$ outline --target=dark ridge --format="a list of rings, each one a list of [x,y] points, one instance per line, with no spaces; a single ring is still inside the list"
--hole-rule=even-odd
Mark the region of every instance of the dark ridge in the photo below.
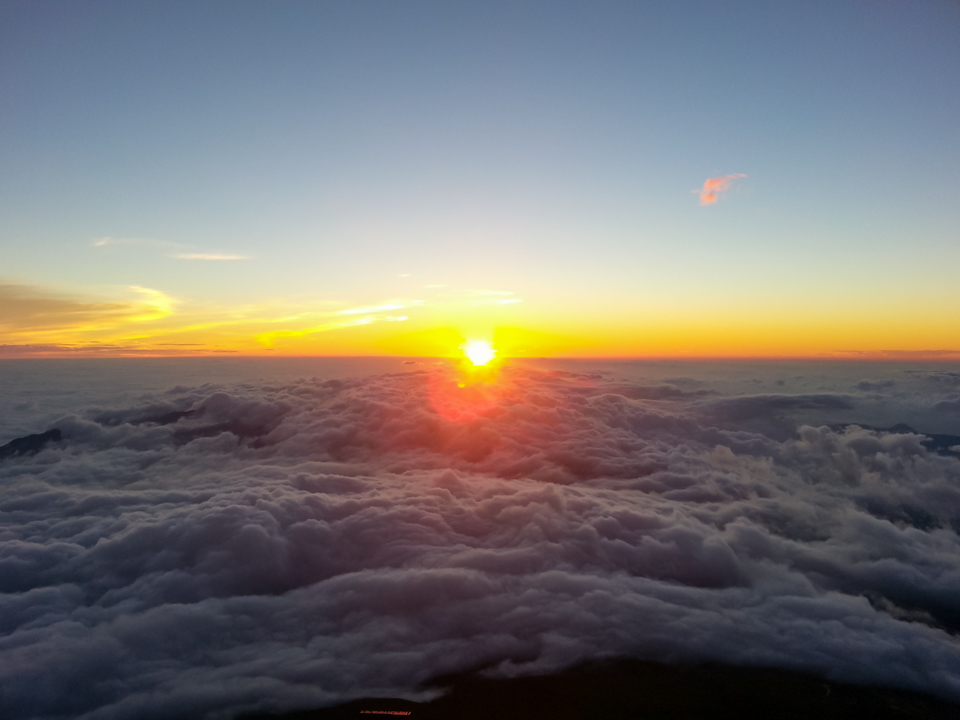
[[[899,434],[915,434],[923,436],[921,443],[927,450],[942,455],[956,457],[960,457],[960,452],[950,449],[960,445],[960,436],[945,434],[925,433],[918,431],[903,422],[887,428],[881,428],[860,423],[842,423],[830,426],[832,430],[841,432],[848,427],[856,425],[866,430]]]
[[[0,447],[0,460],[12,457],[38,453],[41,450],[50,442],[58,442],[63,438],[60,429],[52,429],[43,433],[30,435],[15,439]]]
[[[808,410],[851,410],[856,406],[850,396],[837,394],[822,393],[793,395],[771,394],[749,395],[725,398],[711,403],[708,407],[715,415],[722,419],[737,421],[769,416],[779,413]]]
[[[153,422],[162,425],[171,424],[175,423],[181,419],[191,417],[196,413],[189,411],[173,411],[155,418],[144,420],[140,422]]]
[[[855,388],[862,391],[877,391],[887,389],[896,385],[898,383],[893,380],[877,381],[876,382],[864,380],[859,382],[855,386]]]
[[[864,510],[875,517],[895,523],[899,522],[926,532],[942,527],[941,520],[925,509],[904,503],[900,503],[877,497],[868,497],[856,500],[856,504]]]
[[[183,418],[190,418],[199,414],[194,410],[162,412],[162,409],[155,409],[154,413],[146,412],[141,412],[135,410],[102,412],[92,418],[96,422],[102,425],[113,427],[125,423],[137,426],[145,424],[155,424],[164,425],[176,423]]]
[[[876,610],[884,612],[899,620],[922,623],[940,629],[953,636],[960,637],[960,610],[954,598],[949,598],[915,596],[908,587],[889,587],[884,589],[882,595],[873,591],[863,592]],[[845,583],[840,583],[841,588]]]
[[[674,385],[663,384],[655,386],[614,385],[596,388],[593,394],[606,393],[617,394],[634,400],[675,400],[691,398],[699,398],[719,394],[715,391],[702,389],[690,391],[685,391]]]
[[[755,718],[769,720],[955,720],[960,716],[960,705],[909,691],[838,683],[789,670],[714,665],[676,666],[626,659],[590,663],[549,676],[492,679],[473,673],[439,679],[430,685],[450,688],[448,694],[424,704],[397,699],[364,699],[334,707],[276,715],[247,715],[237,720],[368,720],[395,718],[421,720],[739,720]]]
[[[935,628],[947,631],[954,635],[958,634],[956,626],[952,629],[946,628],[927,610],[917,607],[907,607],[896,604],[884,596],[874,591],[870,591],[863,593],[873,608],[879,612],[883,612],[899,620],[909,622],[917,622]]]
[[[273,424],[268,423],[261,426],[245,426],[242,422],[232,421],[178,430],[174,432],[174,439],[181,444],[185,444],[199,438],[214,437],[228,431],[240,438],[257,439],[269,433],[273,428]],[[254,447],[262,447],[263,443],[256,443]]]

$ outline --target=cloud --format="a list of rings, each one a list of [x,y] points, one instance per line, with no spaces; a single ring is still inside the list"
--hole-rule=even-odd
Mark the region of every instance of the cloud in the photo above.
[[[227,254],[193,253],[182,253],[174,256],[178,259],[197,260],[243,260],[250,259],[250,256],[243,255]]]
[[[410,318],[405,315],[383,315],[384,312],[407,308],[411,306],[421,305],[423,301],[415,300],[407,304],[398,302],[385,303],[381,305],[347,309],[326,315],[331,316],[363,316],[344,320],[333,320],[329,319],[319,324],[295,329],[275,330],[261,333],[256,336],[256,340],[265,347],[272,348],[276,340],[282,338],[302,338],[319,333],[372,324],[379,322],[404,322]]]
[[[591,658],[619,655],[667,661],[712,661],[802,669],[838,679],[905,687],[960,699],[960,617],[955,600],[960,592],[960,459],[928,450],[919,433],[795,423],[785,436],[781,426],[802,413],[856,412],[866,399],[829,392],[725,397],[710,382],[644,383],[584,374],[508,367],[496,385],[461,386],[450,365],[383,375],[261,384],[218,382],[154,393],[115,407],[92,404],[58,416],[39,376],[34,395],[47,405],[27,434],[57,428],[63,438],[36,453],[0,461],[0,508],[5,528],[0,577],[0,715],[14,719],[62,715],[111,720],[235,714],[320,706],[364,695],[417,696],[427,678],[485,665],[504,675],[552,671]]]
[[[954,397],[954,398],[941,401],[934,405],[934,409],[941,412],[949,412],[960,413],[960,397]]]
[[[407,307],[403,304],[397,303],[388,303],[383,305],[360,308],[349,309],[341,311],[337,314],[344,315],[369,314],[380,313],[380,312],[400,309]]]
[[[736,179],[746,177],[746,174],[733,174],[712,178],[708,178],[699,192],[701,206],[717,203],[719,194],[727,191],[732,181]]]
[[[117,245],[146,245],[164,247],[171,249],[186,249],[191,246],[174,242],[142,238],[116,238],[107,236],[95,239],[91,244],[95,247],[103,247]],[[237,254],[193,252],[180,252],[171,256],[176,259],[195,260],[242,260],[251,259],[250,256]]]
[[[868,359],[898,360],[909,361],[938,360],[960,360],[960,349],[921,349],[919,350],[890,350],[868,351],[845,351],[834,355],[839,356],[847,356]]]
[[[175,243],[145,238],[118,238],[106,236],[92,240],[93,247],[104,247],[109,245],[132,244],[172,245]]]
[[[71,345],[46,343],[48,344],[6,344],[0,345],[0,358],[25,358],[48,357],[77,356],[96,356],[112,355],[121,352],[125,353],[134,349],[129,346],[123,346],[99,343],[90,343]]]
[[[135,286],[126,288],[138,298],[117,301],[93,298],[77,294],[70,294],[39,286],[0,282],[0,339],[18,339],[35,338],[54,333],[60,334],[112,328],[127,324],[158,319],[172,314],[173,299],[157,290]]]
[[[0,281],[0,357],[44,357],[113,354],[117,356],[171,355],[173,346],[192,348],[184,354],[234,352],[261,352],[278,338],[304,338],[317,333],[347,329],[377,323],[397,323],[407,321],[414,310],[425,305],[421,299],[392,301],[377,305],[352,308],[343,301],[321,296],[299,296],[237,306],[223,306],[195,303],[191,305],[178,301],[159,290],[134,286],[113,290],[114,298],[8,282]],[[389,312],[405,308],[405,313]]]
[[[865,380],[862,380],[856,384],[855,388],[862,391],[866,392],[886,390],[898,384],[893,380],[886,380],[877,382]]]
[[[146,345],[101,343],[97,342],[80,342],[71,345],[61,344],[0,344],[0,358],[54,358],[85,357],[89,358],[104,357],[146,357],[195,355],[199,354],[224,353],[237,354],[238,350],[213,348],[201,343],[158,343]]]
[[[920,377],[927,382],[932,383],[948,385],[960,385],[960,372],[936,371],[906,371],[911,374]]]

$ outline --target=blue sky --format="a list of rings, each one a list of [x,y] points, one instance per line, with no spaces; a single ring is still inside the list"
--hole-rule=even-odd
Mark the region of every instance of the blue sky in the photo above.
[[[931,2],[716,2],[490,3],[8,2],[0,10],[0,198],[4,281],[94,300],[131,286],[154,289],[173,299],[177,311],[221,313],[249,303],[329,303],[345,307],[418,299],[437,311],[411,319],[420,329],[451,322],[461,306],[438,300],[438,293],[510,292],[519,300],[502,322],[557,331],[567,317],[582,335],[607,322],[641,336],[644,312],[674,319],[725,311],[733,323],[749,322],[750,308],[858,308],[858,315],[908,308],[908,317],[938,312],[960,300],[954,277],[960,254],[960,212],[954,185],[960,150],[960,4]],[[707,178],[742,173],[716,205],[700,207],[696,192]],[[908,346],[900,325],[874,342]],[[199,260],[188,255],[243,256],[244,260]]]

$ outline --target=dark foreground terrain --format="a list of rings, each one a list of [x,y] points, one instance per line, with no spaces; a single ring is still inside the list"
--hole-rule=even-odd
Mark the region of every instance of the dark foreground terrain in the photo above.
[[[248,715],[241,720],[329,720],[402,717],[420,720],[587,720],[774,719],[792,720],[869,719],[954,720],[960,717],[960,706],[927,696],[899,690],[836,683],[786,670],[721,666],[669,666],[631,659],[587,664],[555,675],[492,680],[475,674],[440,678],[433,685],[449,688],[447,694],[426,704],[396,699],[363,699],[335,707],[277,715]]]

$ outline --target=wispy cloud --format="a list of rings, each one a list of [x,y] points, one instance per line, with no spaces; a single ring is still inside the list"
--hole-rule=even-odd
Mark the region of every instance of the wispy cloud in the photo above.
[[[97,291],[46,288],[0,280],[0,343],[3,356],[75,356],[79,353],[120,356],[176,354],[181,351],[202,354],[227,350],[258,354],[281,344],[284,351],[303,353],[360,352],[373,348],[370,344],[394,331],[383,326],[400,326],[408,321],[423,322],[425,317],[447,317],[456,312],[482,313],[500,306],[512,306],[522,301],[509,291],[481,289],[431,293],[430,300],[398,297],[347,304],[346,300],[315,296],[299,296],[241,305],[218,305],[186,298],[179,301],[157,290],[142,287],[104,288]],[[204,258],[241,259],[237,256],[191,253]],[[330,340],[315,337],[338,331],[347,331]],[[381,326],[371,331],[357,331],[364,326]]]
[[[190,343],[169,343],[143,346],[135,344],[104,343],[92,341],[69,344],[0,344],[0,358],[7,359],[21,358],[108,357],[149,357],[166,356],[177,357],[186,355],[239,354],[237,350],[230,349],[210,348],[202,344]]]
[[[0,341],[16,343],[55,343],[92,334],[98,334],[125,326],[158,320],[173,315],[174,299],[157,290],[135,286],[127,287],[118,298],[105,298],[66,293],[44,287],[0,282]]]
[[[473,298],[480,298],[473,300],[469,303],[471,307],[490,305],[508,305],[520,303],[522,300],[518,298],[512,297],[515,293],[511,291],[489,290],[474,290],[469,293]]]
[[[183,253],[173,256],[178,259],[193,260],[206,260],[210,261],[223,260],[243,260],[250,259],[250,257],[245,255],[227,254],[199,253]]]
[[[177,244],[166,241],[146,238],[120,237],[105,236],[93,240],[91,244],[95,247],[103,247],[113,245],[149,245],[174,246]]]
[[[738,173],[712,178],[708,178],[704,183],[703,187],[698,191],[700,198],[700,205],[703,206],[716,203],[718,199],[719,194],[727,190],[733,180],[746,177],[746,174]]]
[[[867,360],[893,360],[912,361],[935,360],[960,360],[960,349],[920,349],[918,350],[882,350],[868,351],[850,350],[833,353],[828,356],[833,357],[844,357],[861,358]]]
[[[196,246],[164,240],[160,240],[145,238],[119,237],[104,236],[93,240],[91,246],[100,248],[110,246],[127,245],[152,246],[166,249],[170,252],[175,252],[171,257],[184,260],[204,260],[208,261],[231,260],[243,260],[252,259],[247,255],[229,253],[207,252],[197,251]]]
[[[344,310],[339,312],[340,315],[367,314],[399,309],[403,309],[407,305],[396,303],[377,306],[360,308]]]
[[[381,315],[386,311],[402,309],[412,306],[422,305],[423,301],[415,300],[408,303],[390,303],[376,306],[348,309],[337,312],[335,316],[347,316],[360,315],[361,317],[339,320],[333,318],[312,326],[292,329],[274,330],[257,334],[256,341],[266,348],[272,348],[275,341],[280,338],[302,338],[319,333],[364,325],[369,325],[379,322],[403,322],[409,319],[407,315]]]

